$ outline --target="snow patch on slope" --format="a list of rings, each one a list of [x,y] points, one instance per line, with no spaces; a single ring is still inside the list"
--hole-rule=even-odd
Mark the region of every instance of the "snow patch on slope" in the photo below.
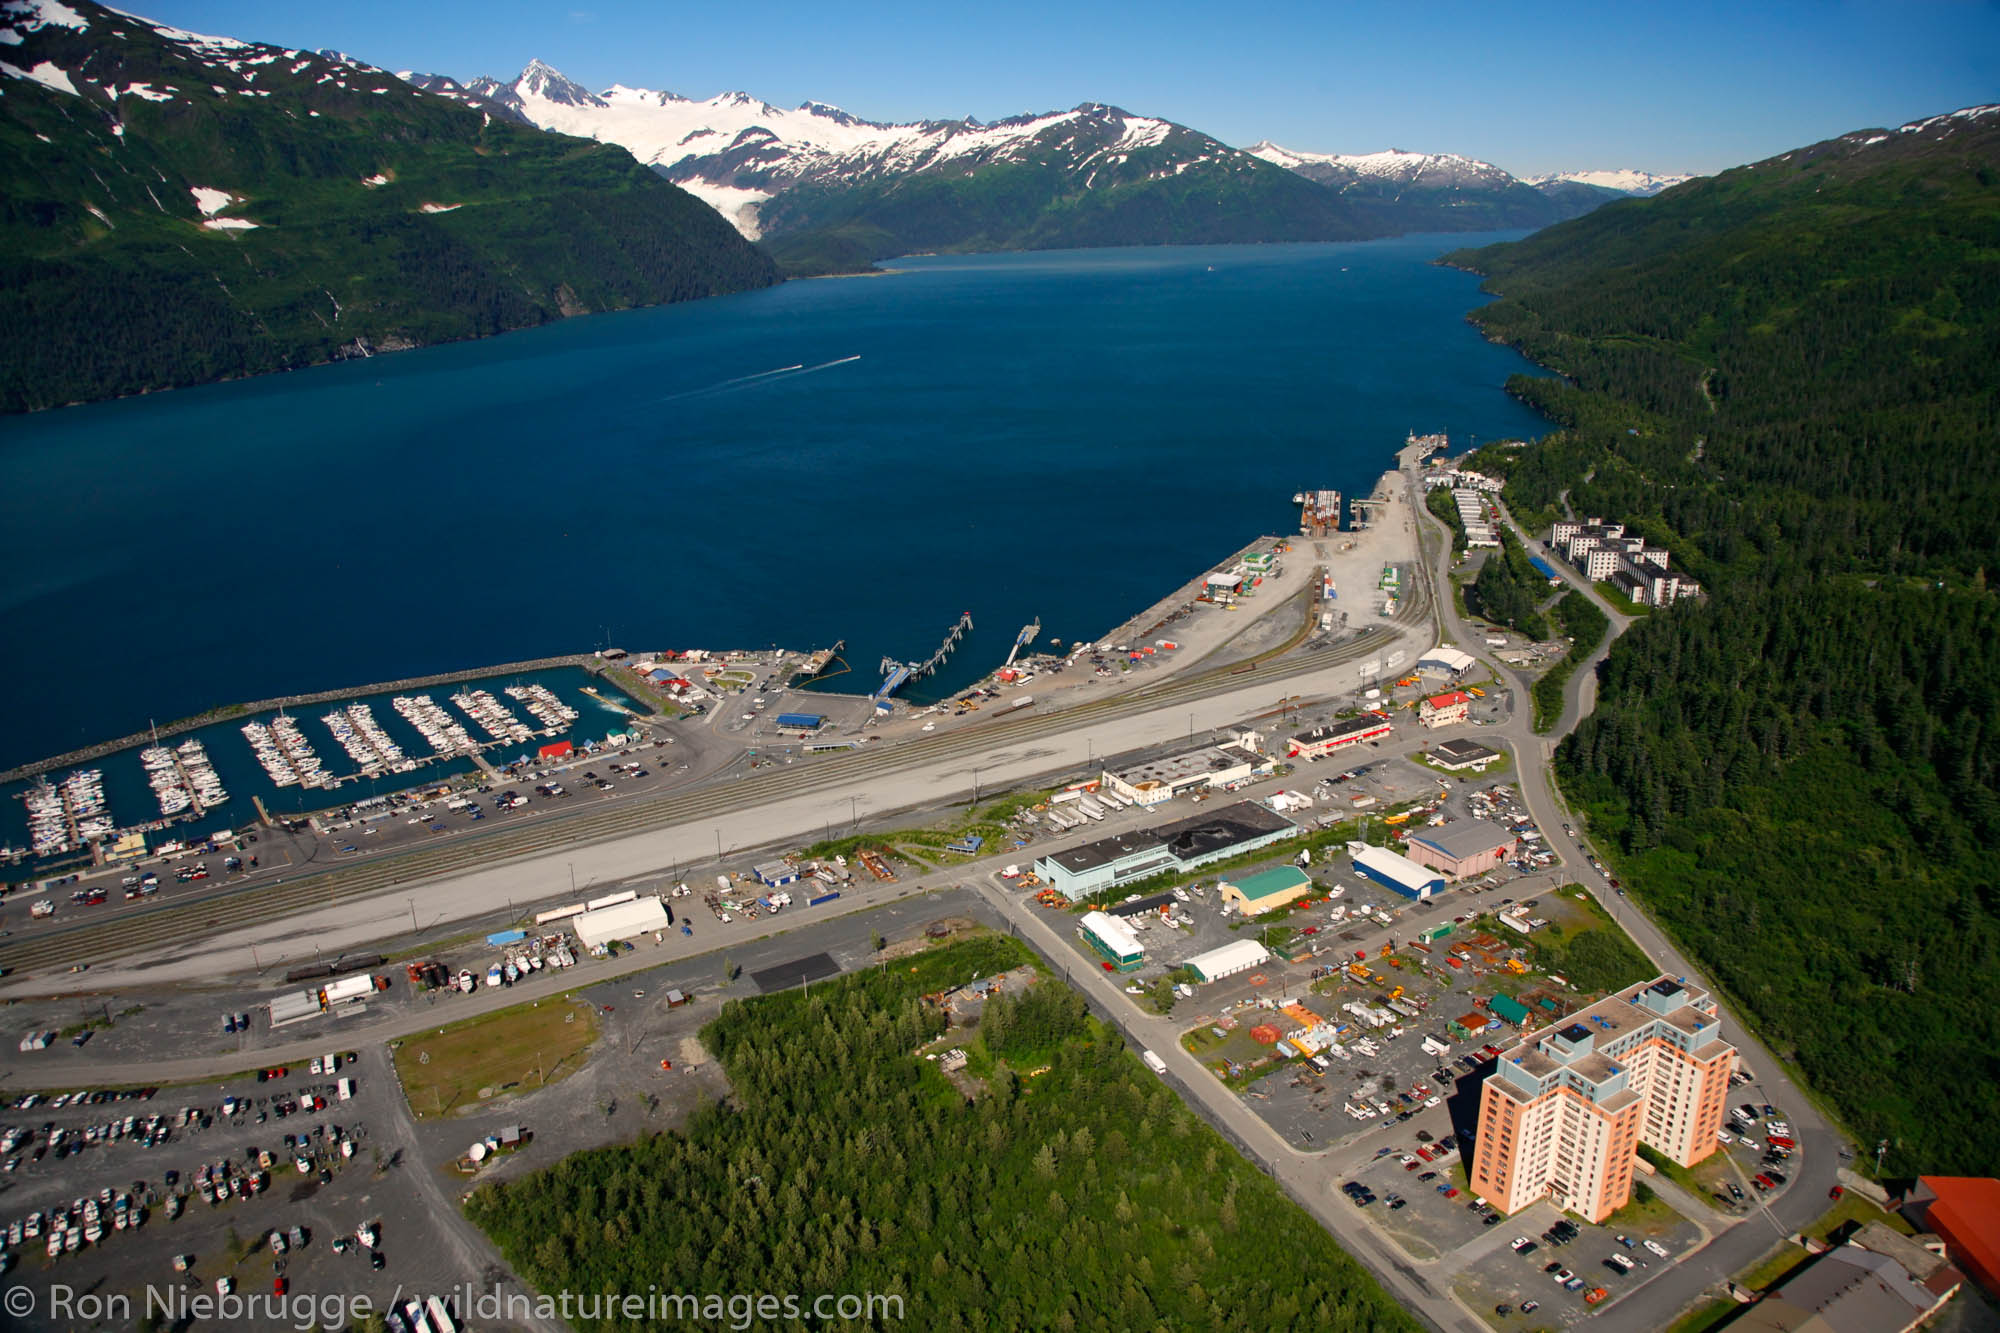
[[[199,210],[206,216],[213,216],[231,203],[235,197],[229,192],[209,187],[190,187],[190,192],[194,199]]]
[[[0,15],[5,15],[8,22],[24,32],[31,33],[49,25],[68,28],[78,32],[87,32],[90,26],[81,14],[56,0],[7,0],[0,7]]]
[[[1978,106],[1968,107],[1909,123],[1899,127],[1899,132],[1907,134],[1923,132],[1944,127],[1950,127],[1953,121],[1974,121],[2000,113],[2000,105],[1987,104]]]
[[[32,70],[25,70],[6,62],[0,62],[0,73],[10,77],[25,79],[73,96],[79,95],[67,72],[49,62],[39,62]]]

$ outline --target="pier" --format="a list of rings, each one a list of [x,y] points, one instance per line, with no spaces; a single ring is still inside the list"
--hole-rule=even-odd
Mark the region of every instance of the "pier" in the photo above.
[[[1012,666],[1023,649],[1029,645],[1040,633],[1041,623],[1037,617],[1034,621],[1021,629],[1002,667]]]
[[[950,655],[964,635],[973,628],[972,618],[969,611],[962,613],[939,647],[928,659],[918,664],[905,664],[885,655],[880,665],[885,679],[871,697],[872,702],[880,703],[911,680],[921,678],[934,672]]]

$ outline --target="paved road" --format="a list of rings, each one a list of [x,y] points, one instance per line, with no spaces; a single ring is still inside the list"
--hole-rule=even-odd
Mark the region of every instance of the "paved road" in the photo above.
[[[1801,1150],[1793,1160],[1790,1184],[1774,1201],[1762,1196],[1744,1222],[1721,1229],[1706,1246],[1652,1275],[1646,1283],[1594,1316],[1618,1328],[1664,1328],[1679,1311],[1702,1298],[1705,1292],[1759,1259],[1776,1241],[1810,1223],[1826,1209],[1845,1143],[1756,1037],[1716,995],[1732,1041],[1759,1081],[1740,1093],[1780,1106],[1788,1115]],[[1515,751],[1521,795],[1549,844],[1584,887],[1662,971],[1715,991],[1714,987],[1631,899],[1613,891],[1605,877],[1591,870],[1584,841],[1562,832],[1576,820],[1557,791],[1548,762],[1555,740],[1571,731],[1593,703],[1596,666],[1633,620],[1620,614],[1562,562],[1551,561],[1565,579],[1606,610],[1612,628],[1600,650],[1577,670],[1566,687],[1563,717],[1551,736],[1536,735],[1522,677],[1503,665],[1489,662],[1497,678],[1511,682],[1520,705],[1497,732]],[[1448,530],[1424,509],[1429,529],[1425,543],[1443,635],[1478,655],[1484,639],[1459,616],[1449,583],[1450,543]],[[1505,519],[1524,543],[1527,539],[1509,514]]]
[[[852,819],[850,802],[876,810],[934,803],[941,794],[1014,785],[1102,754],[1156,744],[1184,718],[1191,731],[1222,726],[1273,708],[1284,696],[1351,689],[1356,666],[1325,654],[1280,669],[1261,668],[1236,689],[1226,679],[1162,700],[1144,698],[1090,717],[1064,717],[1006,732],[969,730],[970,744],[934,747],[894,772],[849,783],[799,783],[809,790],[684,826],[652,831],[462,876],[451,882],[461,901],[432,904],[444,886],[427,886],[426,908],[446,917],[490,910],[504,893],[521,902],[563,888],[573,865],[579,888],[657,869],[672,859],[689,866],[714,855],[717,840],[726,851]],[[1439,1328],[1476,1329],[1484,1325],[1362,1218],[1336,1208],[1330,1182],[1357,1148],[1323,1156],[1298,1152],[1180,1048],[1173,1021],[1139,1012],[1117,983],[1075,965],[1076,955],[1047,919],[988,885],[981,890],[989,902],[1049,956],[1070,964],[1071,977],[1136,1040],[1160,1054],[1186,1097],[1255,1156],[1411,1309]],[[1614,1327],[1661,1327],[1709,1287],[1757,1259],[1778,1238],[1817,1217],[1836,1172],[1838,1139],[1755,1038],[1734,1024],[1736,1046],[1762,1077],[1758,1098],[1783,1105],[1803,1147],[1791,1188],[1678,1264],[1663,1269],[1604,1312]],[[1533,733],[1525,682],[1509,670],[1496,669],[1496,678],[1513,683],[1517,706],[1511,718],[1492,730],[1514,749],[1523,799],[1555,851],[1572,867],[1588,866],[1583,845],[1560,832],[1569,816],[1548,777],[1549,740]],[[376,900],[301,913],[289,922],[292,937],[334,949],[400,932],[405,902]],[[1647,917],[1586,870],[1584,884],[1662,970],[1706,984]],[[1425,563],[1436,594],[1427,599],[1445,638],[1477,650],[1484,638],[1465,624],[1448,596],[1449,543],[1421,505],[1413,505],[1435,554]],[[454,1015],[467,1015],[617,975],[618,968],[598,965],[577,976],[540,977],[507,990],[483,991],[460,1004]],[[169,960],[176,969],[240,967],[246,932],[231,932],[180,947]],[[205,1058],[94,1070],[97,1081],[170,1081],[222,1073],[218,1060]],[[691,942],[675,938],[667,945],[630,956],[625,971],[714,948],[712,937]],[[1587,710],[1594,658],[1569,683],[1562,725],[1564,732]],[[425,1019],[408,1017],[342,1032],[348,1044],[382,1041]],[[326,1043],[324,1032],[296,1049],[259,1053],[257,1060],[280,1063],[303,1058]],[[842,900],[840,911],[859,910],[887,895],[919,891],[921,882]],[[768,922],[770,934],[826,920],[825,909]],[[1629,622],[1611,612],[1615,632]]]
[[[1140,1011],[1122,988],[1122,980],[1090,968],[1052,922],[1073,922],[1067,914],[1045,915],[987,882],[980,889],[989,904],[1014,924],[1016,932],[1065,972],[1071,984],[1090,995],[1131,1040],[1161,1056],[1178,1092],[1252,1156],[1406,1307],[1436,1328],[1469,1331],[1484,1326],[1450,1298],[1449,1291],[1433,1285],[1407,1257],[1353,1209],[1334,1206],[1345,1199],[1331,1186],[1332,1166],[1319,1155],[1299,1152],[1183,1048],[1179,1040],[1180,1022]]]
[[[3,988],[14,994],[59,993],[77,987],[62,966],[143,952],[144,958],[121,964],[113,984],[157,984],[241,969],[255,944],[296,958],[313,946],[333,951],[400,934],[405,914],[435,925],[566,892],[572,866],[578,885],[739,856],[754,848],[811,840],[869,817],[1032,782],[1119,750],[1157,745],[1185,727],[1190,735],[1265,712],[1298,691],[1338,692],[1356,684],[1359,665],[1427,645],[1409,642],[1428,633],[1421,598],[1409,597],[1396,621],[1372,624],[1351,641],[1266,662],[1161,681],[1047,714],[989,717],[981,725],[819,762],[770,769],[685,792],[461,838],[448,845],[192,905],[184,901],[138,911],[100,925],[85,923],[0,944],[0,964],[21,972]]]

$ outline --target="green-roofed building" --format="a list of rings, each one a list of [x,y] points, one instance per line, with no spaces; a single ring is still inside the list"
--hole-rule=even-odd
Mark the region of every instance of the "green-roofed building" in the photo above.
[[[1512,1025],[1519,1026],[1528,1021],[1531,1012],[1524,1004],[1502,993],[1491,998],[1488,1003],[1488,1008],[1495,1016]]]
[[[1258,872],[1235,880],[1223,881],[1218,894],[1226,902],[1235,902],[1242,916],[1254,916],[1286,906],[1311,892],[1314,886],[1311,878],[1295,867],[1285,866]]]

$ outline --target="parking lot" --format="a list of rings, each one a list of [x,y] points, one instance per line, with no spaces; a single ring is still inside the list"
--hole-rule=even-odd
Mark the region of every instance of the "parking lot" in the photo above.
[[[1657,1199],[1632,1203],[1599,1226],[1559,1212],[1553,1204],[1542,1201],[1488,1228],[1491,1235],[1455,1254],[1454,1287],[1460,1298],[1497,1328],[1509,1330],[1572,1324],[1597,1307],[1608,1307],[1646,1281],[1660,1266],[1674,1262],[1707,1240],[1704,1230]],[[1537,1302],[1540,1308],[1521,1313],[1528,1302]],[[1596,1291],[1604,1293],[1595,1301],[1588,1299]]]

